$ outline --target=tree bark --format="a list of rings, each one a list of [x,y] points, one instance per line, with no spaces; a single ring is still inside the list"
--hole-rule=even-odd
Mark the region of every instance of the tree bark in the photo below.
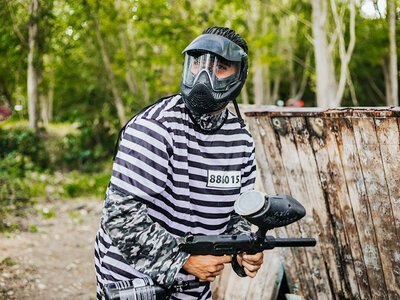
[[[125,54],[127,62],[126,79],[127,84],[132,95],[135,95],[137,92],[137,87],[132,69],[130,65],[131,61],[132,61],[131,52],[130,48],[128,44],[128,39],[125,31],[124,31],[120,33],[123,47]]]
[[[397,61],[396,38],[396,5],[395,0],[387,0],[387,8],[388,12],[387,14],[389,29],[389,74],[390,90],[391,90],[390,94],[390,98],[387,98],[387,106],[399,106],[398,87],[398,74]]]
[[[122,44],[125,54],[127,64],[126,75],[126,81],[130,91],[133,96],[137,93],[137,87],[134,75],[131,66],[130,68],[130,64],[132,60],[131,49],[129,46],[129,40],[126,31],[127,30],[126,25],[126,18],[122,15],[122,11],[126,11],[125,10],[121,5],[121,4],[120,0],[116,0],[115,5],[120,23],[119,26],[120,36]]]
[[[249,100],[246,84],[245,84],[242,89],[241,91],[242,101],[243,104],[249,104]]]
[[[385,86],[386,104],[387,106],[391,106],[391,99],[393,98],[391,92],[392,94],[391,81],[389,66],[389,58],[385,57],[383,60],[383,64],[382,65],[384,78]]]
[[[347,79],[349,88],[351,97],[353,104],[353,106],[359,106],[358,100],[357,99],[355,90],[353,82],[349,71],[348,70]]]
[[[263,66],[258,64],[254,65],[253,79],[254,99],[254,103],[257,105],[262,105],[263,103],[264,92],[263,89]]]
[[[316,81],[317,91],[316,95],[317,99],[317,106],[322,107],[327,107],[332,106],[335,102],[335,98],[337,89],[337,85],[335,77],[334,67],[332,58],[328,48],[327,36],[325,24],[327,17],[327,5],[326,0],[311,0],[312,6],[312,21],[313,41],[315,57],[316,71]]]
[[[49,124],[48,113],[47,115],[48,109],[48,102],[47,98],[44,94],[40,94],[39,98],[40,100],[40,106],[41,118],[43,122],[44,125],[48,125]]]
[[[28,94],[28,104],[29,126],[37,131],[38,127],[38,65],[39,55],[38,32],[38,15],[39,5],[38,0],[31,0],[29,7],[29,15],[30,17],[28,26],[29,36],[28,70],[27,84]]]
[[[277,71],[274,77],[273,84],[272,95],[270,100],[268,104],[273,105],[275,104],[279,97],[280,84],[281,78],[281,73]]]
[[[48,55],[44,55],[43,58],[44,64],[45,66],[39,76],[38,75],[39,81],[39,86],[41,86],[46,72],[48,76],[48,82],[47,91],[43,90],[39,93],[40,107],[40,116],[42,120],[44,125],[48,125],[52,120],[53,103],[54,87],[54,76],[53,63],[52,57]]]
[[[260,57],[263,49],[257,49],[254,53],[252,61],[252,68],[251,77],[253,85],[253,98],[254,104],[259,105],[264,104],[265,97],[264,92],[264,65],[262,62]],[[262,6],[259,0],[249,0],[249,17],[248,21],[249,33],[250,36],[256,37],[263,34],[263,28],[260,28],[259,20],[260,20],[262,10]]]
[[[54,75],[54,71],[52,67],[51,67],[49,71],[49,87],[47,100],[48,100],[47,114],[48,122],[52,122],[53,120],[53,112],[54,94],[55,80]]]
[[[99,19],[98,21],[97,17],[94,21],[95,25],[96,36],[99,44],[102,57],[103,61],[111,87],[116,107],[121,126],[125,124],[127,120],[126,119],[124,106],[118,90],[116,80],[113,72],[111,67],[111,63],[105,45],[100,29]]]
[[[289,65],[288,68],[289,74],[290,90],[290,99],[293,99],[295,96],[297,92],[297,82],[294,69],[293,48],[291,44],[289,42],[289,44],[287,47],[288,63]]]
[[[265,105],[270,104],[271,100],[271,75],[270,68],[269,64],[265,64],[263,67],[263,82],[261,82],[262,86],[262,89],[263,93],[261,97],[262,104]]]
[[[340,75],[334,102],[334,106],[340,106],[345,90],[346,82],[350,82],[347,77],[348,73],[349,75],[348,67],[355,44],[355,7],[354,0],[350,0],[349,5],[350,14],[349,31],[350,38],[347,49],[346,48],[344,38],[344,34],[342,29],[343,25],[343,20],[339,16],[337,12],[336,4],[335,0],[330,0],[332,12],[337,30],[338,34],[339,48],[339,54],[341,63],[340,68]]]
[[[385,96],[384,94],[379,88],[376,84],[373,78],[368,74],[367,77],[368,82],[370,87],[372,91],[376,93],[376,94],[380,99],[383,102],[385,102]]]

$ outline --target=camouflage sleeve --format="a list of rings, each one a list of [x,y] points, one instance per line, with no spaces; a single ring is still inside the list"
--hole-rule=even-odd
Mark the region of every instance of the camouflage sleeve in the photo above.
[[[245,219],[234,212],[232,215],[227,227],[225,234],[249,234],[251,230],[251,224]]]
[[[147,213],[147,208],[145,204],[135,200],[133,196],[124,193],[110,186],[107,191],[101,222],[105,230],[110,237],[113,243],[120,251],[129,264],[137,270],[149,276],[159,284],[167,286],[171,285],[179,271],[190,255],[180,251],[178,246],[182,239],[174,237],[157,223],[151,220]]]

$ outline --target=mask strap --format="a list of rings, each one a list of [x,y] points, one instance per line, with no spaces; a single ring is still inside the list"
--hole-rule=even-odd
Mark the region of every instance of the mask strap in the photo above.
[[[240,124],[241,128],[245,127],[245,124],[243,118],[241,116],[238,105],[236,99],[232,100],[232,101],[234,105],[237,116]]]

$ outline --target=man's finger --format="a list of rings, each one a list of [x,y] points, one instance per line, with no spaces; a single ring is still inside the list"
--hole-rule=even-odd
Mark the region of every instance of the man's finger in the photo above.
[[[216,268],[214,272],[219,272],[223,270],[224,268],[224,264],[218,264],[220,265],[216,265]]]
[[[214,276],[208,276],[206,280],[206,281],[213,282],[214,281],[216,277]]]
[[[222,264],[231,262],[232,258],[233,257],[229,255],[225,255],[220,257],[219,258],[219,263],[223,263]]]
[[[257,253],[253,255],[251,255],[244,253],[243,255],[243,259],[249,262],[253,262],[258,264],[260,263],[261,265],[263,257],[263,253],[261,252],[259,253]],[[261,260],[261,264],[260,262]]]
[[[245,260],[243,260],[242,264],[244,268],[251,272],[254,272],[258,271],[261,267],[261,265],[259,264],[254,264],[250,263]]]
[[[263,263],[263,259],[261,259],[257,261],[256,261],[245,259],[242,260],[250,264],[255,265],[262,265]]]
[[[221,275],[222,271],[218,271],[216,272],[211,272],[209,276],[216,277],[220,275]]]
[[[252,272],[247,269],[245,267],[244,270],[247,276],[251,277],[249,278],[254,278],[256,276],[257,272],[258,271]]]

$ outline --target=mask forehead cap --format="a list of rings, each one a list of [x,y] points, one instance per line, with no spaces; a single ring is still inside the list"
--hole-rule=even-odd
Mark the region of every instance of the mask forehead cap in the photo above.
[[[203,34],[198,37],[194,40],[186,47],[182,53],[185,53],[189,51],[205,51],[213,53],[222,57],[227,60],[232,61],[241,61],[243,57],[247,55],[243,49],[239,46],[230,40],[222,36],[213,34]]]

